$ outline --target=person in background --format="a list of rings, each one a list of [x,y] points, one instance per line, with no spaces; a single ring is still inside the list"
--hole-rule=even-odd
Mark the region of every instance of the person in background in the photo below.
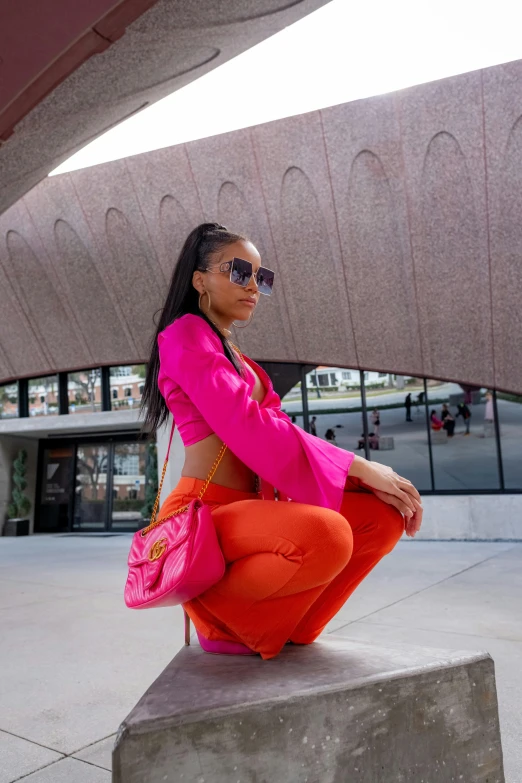
[[[471,412],[467,404],[463,402],[458,404],[458,410],[455,418],[462,416],[465,426],[465,431],[464,435],[466,436],[470,435],[470,426]]]
[[[336,443],[336,439],[334,430],[330,427],[325,433],[325,439],[330,442],[334,444]]]
[[[442,420],[437,417],[437,414],[435,410],[432,410],[430,415],[431,425],[432,430],[437,431],[441,430],[443,428],[443,424]]]
[[[379,450],[379,437],[375,432],[370,432],[368,436],[368,445],[371,450]],[[357,450],[364,448],[364,433],[362,433],[360,438],[358,442]]]
[[[494,414],[493,395],[489,390],[486,394],[486,401],[485,414],[484,418],[486,422],[494,422]]]
[[[408,393],[405,399],[406,417],[406,421],[409,422],[413,421],[411,417],[411,410],[412,402],[411,393]]]
[[[380,419],[380,413],[378,408],[374,408],[371,417],[372,427],[376,436],[379,437]]]
[[[312,435],[317,436],[316,423],[316,416],[313,416],[310,421],[310,432]]]
[[[450,411],[447,403],[444,403],[442,409],[441,418],[443,423],[443,427],[447,432],[449,437],[453,437],[456,422],[453,416]]]

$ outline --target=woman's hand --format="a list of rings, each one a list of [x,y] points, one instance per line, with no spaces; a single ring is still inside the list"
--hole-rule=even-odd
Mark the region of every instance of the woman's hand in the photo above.
[[[410,509],[397,497],[388,493],[377,490],[372,491],[378,498],[394,507],[404,516],[405,522],[405,532],[407,536],[414,537],[420,528],[422,523],[423,508],[419,501],[414,500],[416,507],[416,511],[412,514]]]
[[[423,510],[419,493],[410,481],[400,476],[389,467],[376,462],[371,462],[356,455],[349,472],[349,476],[358,478],[373,491],[375,495],[385,502],[395,507],[405,518],[405,529],[408,536],[413,537],[421,527]]]

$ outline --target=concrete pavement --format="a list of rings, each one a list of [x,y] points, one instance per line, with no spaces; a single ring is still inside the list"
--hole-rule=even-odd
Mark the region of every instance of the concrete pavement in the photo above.
[[[130,536],[70,536],[35,536],[23,539],[0,539],[0,704],[0,783],[19,781],[34,783],[110,783],[110,752],[118,724],[183,643],[181,610],[130,611],[124,605],[122,595]],[[495,660],[507,783],[522,781],[522,673],[519,666],[522,659],[522,545],[509,543],[427,542],[405,540],[373,571],[326,630],[351,639],[418,644],[432,647],[489,651]]]

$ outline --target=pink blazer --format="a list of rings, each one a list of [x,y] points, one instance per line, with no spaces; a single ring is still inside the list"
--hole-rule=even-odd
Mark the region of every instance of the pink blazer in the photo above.
[[[245,357],[247,364],[254,368],[266,388],[265,398],[260,404],[251,398],[255,380],[253,373],[245,369],[245,377],[240,377],[225,355],[220,339],[203,319],[188,313],[174,322],[158,335],[160,362],[158,385],[186,446],[193,444],[214,433],[224,442],[235,455],[265,482],[271,484],[294,501],[339,510],[349,469],[355,455],[303,431],[281,410],[281,403],[267,374],[251,360]]]

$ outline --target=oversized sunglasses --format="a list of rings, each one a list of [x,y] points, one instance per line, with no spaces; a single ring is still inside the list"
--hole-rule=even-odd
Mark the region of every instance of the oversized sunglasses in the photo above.
[[[218,272],[225,273],[230,272],[230,281],[233,283],[242,287],[246,287],[253,276],[260,293],[268,296],[272,293],[274,282],[275,273],[267,268],[261,267],[254,273],[251,262],[239,258],[235,258],[230,261],[221,263],[216,269],[209,268],[204,271],[211,272]]]

